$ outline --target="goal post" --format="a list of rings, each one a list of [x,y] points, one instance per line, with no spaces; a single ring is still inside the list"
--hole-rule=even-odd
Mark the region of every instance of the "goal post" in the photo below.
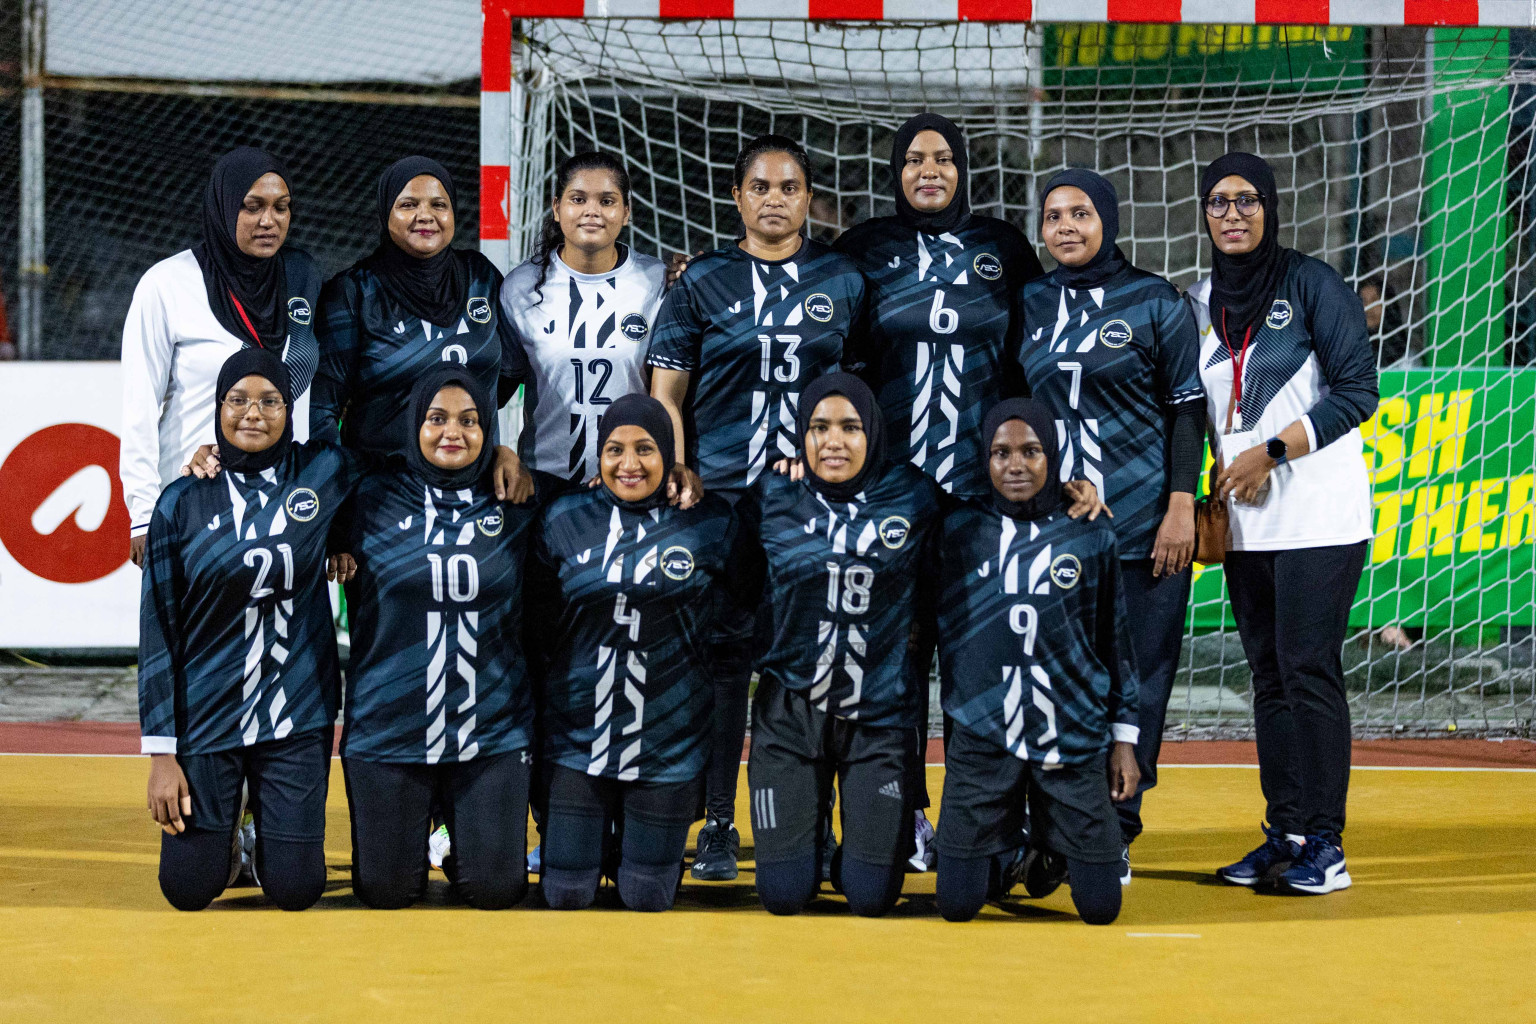
[[[654,254],[716,247],[739,234],[729,172],[740,144],[770,130],[805,142],[817,189],[808,229],[826,240],[865,218],[893,213],[888,155],[893,130],[912,113],[929,109],[954,118],[968,133],[973,208],[1011,221],[1034,238],[1036,185],[1063,166],[1091,166],[1112,179],[1122,198],[1122,243],[1133,262],[1186,288],[1208,272],[1209,252],[1194,203],[1200,167],[1229,148],[1256,151],[1275,167],[1281,190],[1281,241],[1328,262],[1370,298],[1382,383],[1381,409],[1363,426],[1375,500],[1375,531],[1344,654],[1356,727],[1361,733],[1530,732],[1536,701],[1536,156],[1531,146],[1536,96],[1536,35],[1530,3],[1504,0],[1035,0],[482,0],[481,247],[504,270],[525,257],[547,213],[550,178],[560,158],[584,149],[608,150],[627,161],[635,193],[630,243]],[[1184,660],[1169,717],[1169,736],[1241,733],[1251,728],[1247,668],[1228,611],[1220,567],[1208,567],[1196,579]]]

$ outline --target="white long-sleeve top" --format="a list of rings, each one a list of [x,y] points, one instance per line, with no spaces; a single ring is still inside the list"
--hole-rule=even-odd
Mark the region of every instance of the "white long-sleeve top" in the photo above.
[[[244,346],[216,320],[208,301],[200,266],[190,248],[157,263],[144,274],[136,288],[122,333],[123,415],[119,469],[134,536],[144,535],[162,488],[177,478],[199,445],[214,443],[215,385],[224,360]],[[307,441],[309,428],[309,383],[319,356],[311,325],[320,277],[306,253],[283,250],[289,285],[289,337],[282,356],[293,372],[296,401],[291,413],[295,440]]]

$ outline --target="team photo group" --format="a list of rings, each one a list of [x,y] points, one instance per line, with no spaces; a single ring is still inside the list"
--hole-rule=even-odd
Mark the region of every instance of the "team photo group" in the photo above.
[[[1340,653],[1373,526],[1360,427],[1378,405],[1377,363],[1360,298],[1331,266],[1280,244],[1283,212],[1273,170],[1258,156],[1231,151],[1205,166],[1180,215],[1202,223],[1211,274],[1185,292],[1125,257],[1116,188],[1092,168],[1071,168],[1043,180],[1036,223],[1016,225],[971,210],[966,139],[951,120],[923,112],[896,130],[889,159],[895,215],[864,221],[826,245],[805,230],[818,181],[803,145],[780,134],[751,139],[736,157],[730,189],[743,229],[730,245],[665,261],[622,242],[633,210],[625,162],[607,153],[576,153],[558,166],[533,256],[504,277],[479,251],[454,244],[458,200],[451,174],[425,155],[397,161],[378,178],[375,250],[326,282],[311,256],[284,243],[308,196],[276,155],[245,147],[218,158],[205,190],[201,241],[143,274],[123,330],[123,483],[142,580],[138,695],[150,814],[162,829],[158,882],[176,909],[202,910],[245,873],[281,909],[307,909],[326,891],[326,805],[336,733],[351,825],[351,889],[369,908],[409,907],[439,864],[460,902],[488,910],[524,904],[532,873],[550,909],[586,909],[608,884],[631,910],[669,910],[685,880],[734,880],[743,851],[736,817],[744,748],[755,895],[771,914],[794,914],[828,891],[865,917],[891,910],[909,872],[934,871],[938,912],[962,922],[1011,893],[1039,899],[1065,884],[1084,923],[1114,922],[1129,887],[1187,621],[1194,561],[1220,562],[1249,668],[1263,801],[1254,849],[1210,870],[1225,883],[1321,896],[1350,886],[1343,845],[1351,734]],[[942,709],[943,792],[928,792],[929,723]],[[343,674],[330,581],[341,584],[350,647]],[[520,422],[499,412],[521,392]],[[936,660],[941,710],[928,706]]]

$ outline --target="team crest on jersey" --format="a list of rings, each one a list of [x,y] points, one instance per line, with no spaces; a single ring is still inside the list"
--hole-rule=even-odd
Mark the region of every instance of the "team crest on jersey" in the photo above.
[[[1119,349],[1130,343],[1133,337],[1132,329],[1127,322],[1121,319],[1116,319],[1105,324],[1099,331],[1099,341],[1107,347],[1113,349]]]
[[[1068,552],[1059,556],[1052,561],[1050,569],[1050,576],[1057,586],[1064,590],[1069,590],[1076,586],[1081,576],[1081,564],[1077,557]]]
[[[816,293],[807,297],[804,301],[805,312],[813,319],[822,323],[828,322],[834,314],[835,307],[832,299],[824,293]]]
[[[300,325],[310,325],[312,318],[312,310],[310,304],[304,296],[296,296],[289,299],[287,304],[288,314],[291,320]]]
[[[648,323],[643,315],[637,312],[633,312],[624,316],[620,322],[619,329],[629,340],[638,343],[645,340],[649,330]]]
[[[893,550],[901,548],[905,543],[910,531],[910,524],[908,520],[899,516],[890,516],[880,523],[878,533],[882,544],[887,548]]]
[[[1291,320],[1293,316],[1293,309],[1287,300],[1276,299],[1272,305],[1265,322],[1268,327],[1275,330],[1279,330],[1285,327]]]
[[[469,318],[476,323],[485,324],[491,319],[491,308],[488,298],[481,296],[473,296],[468,300],[466,311]]]
[[[990,281],[996,281],[1002,274],[1003,268],[998,257],[990,253],[981,253],[976,256],[973,262],[973,268],[980,277]]]
[[[307,522],[311,520],[317,515],[319,508],[318,496],[312,489],[300,487],[289,493],[285,501],[285,507],[289,517],[298,522]]]
[[[481,533],[488,537],[498,536],[502,531],[504,523],[504,514],[498,510],[487,513],[476,520],[476,526]]]
[[[693,555],[688,549],[680,546],[672,546],[662,553],[661,567],[664,574],[673,580],[682,581],[688,579],[693,573],[695,566]]]

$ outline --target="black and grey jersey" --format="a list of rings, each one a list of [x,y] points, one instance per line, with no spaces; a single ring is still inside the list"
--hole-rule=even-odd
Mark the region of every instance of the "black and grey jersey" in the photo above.
[[[552,503],[543,516],[537,551],[542,561],[558,574],[560,616],[546,673],[540,724],[546,758],[571,770],[622,781],[675,782],[690,780],[702,771],[706,757],[712,696],[705,647],[720,600],[720,582],[737,536],[736,520],[726,503],[712,494],[688,510],[666,505],[645,512],[621,508],[603,487],[565,495]]]
[[[1199,335],[1190,306],[1168,280],[1128,265],[1096,289],[1069,289],[1042,277],[1021,290],[1025,333],[1018,356],[1032,395],[1052,409],[1056,419],[1062,479],[1089,479],[1112,512],[1121,558],[1148,559],[1170,498],[1170,422],[1179,405],[1205,401],[1198,368]]]
[[[532,741],[533,695],[521,641],[525,561],[538,511],[534,502],[521,505],[498,501],[486,486],[454,491],[432,487],[405,467],[394,466],[368,477],[358,488],[337,531],[340,546],[354,555],[359,569],[346,588],[351,641],[341,752],[365,761],[431,764],[457,762],[527,749]],[[539,490],[546,494],[555,482],[541,478]]]
[[[139,694],[143,750],[148,753],[206,754],[249,746],[333,724],[337,707],[339,676],[333,624],[325,577],[328,530],[365,467],[358,455],[322,442],[296,443],[278,464],[255,475],[227,471],[212,479],[178,478],[161,493],[150,522],[140,611]]]
[[[710,489],[739,489],[753,484],[774,460],[797,453],[796,420],[799,393],[807,381],[839,367],[845,346],[861,327],[865,300],[865,281],[851,260],[810,238],[792,258],[774,262],[756,259],[734,244],[694,259],[663,301],[647,360],[651,367],[689,372],[691,381],[683,412],[689,459]]]
[[[982,496],[990,490],[980,430],[983,415],[1000,399],[1022,391],[1020,375],[1007,356],[1018,328],[1016,308],[1019,286],[1043,273],[1036,255],[1016,227],[995,218],[973,215],[962,228],[936,235],[915,231],[893,216],[867,221],[846,232],[834,246],[856,262],[868,282],[869,330],[844,360],[871,384],[885,417],[894,449],[957,496]]]
[[[771,642],[760,666],[760,675],[804,695],[815,707],[838,717],[877,727],[916,725],[916,711],[909,692],[912,654],[909,642],[920,590],[931,582],[933,536],[938,524],[941,493],[932,479],[908,463],[897,463],[850,502],[832,502],[806,484],[770,472],[737,507],[744,522],[753,522],[767,561],[767,600],[771,609]]]
[[[321,292],[317,326],[321,358],[314,378],[310,410],[311,436],[383,455],[402,453],[416,439],[401,413],[408,409],[411,390],[422,374],[445,361],[464,365],[488,395],[508,394],[527,379],[528,368],[523,349],[515,340],[500,305],[501,273],[478,252],[468,252],[471,271],[465,307],[454,324],[437,325],[410,315],[392,298],[373,271],[355,265],[328,281]]]
[[[1043,765],[1087,763],[1103,755],[1112,741],[1137,742],[1137,684],[1115,538],[1108,520],[1071,520],[1063,512],[1035,522],[1012,519],[979,502],[967,502],[945,515],[940,541],[941,561],[938,620],[944,712],[960,727],[1026,760]]]
[[[618,265],[604,274],[584,274],[574,271],[556,254],[551,254],[540,285],[541,264],[528,260],[509,274],[501,292],[502,315],[524,352],[530,367],[523,408],[524,422],[518,448],[526,466],[575,482],[584,482],[597,472],[597,423],[615,397],[647,390],[645,360],[652,325],[656,322],[665,288],[665,266],[661,261],[621,245]]]

